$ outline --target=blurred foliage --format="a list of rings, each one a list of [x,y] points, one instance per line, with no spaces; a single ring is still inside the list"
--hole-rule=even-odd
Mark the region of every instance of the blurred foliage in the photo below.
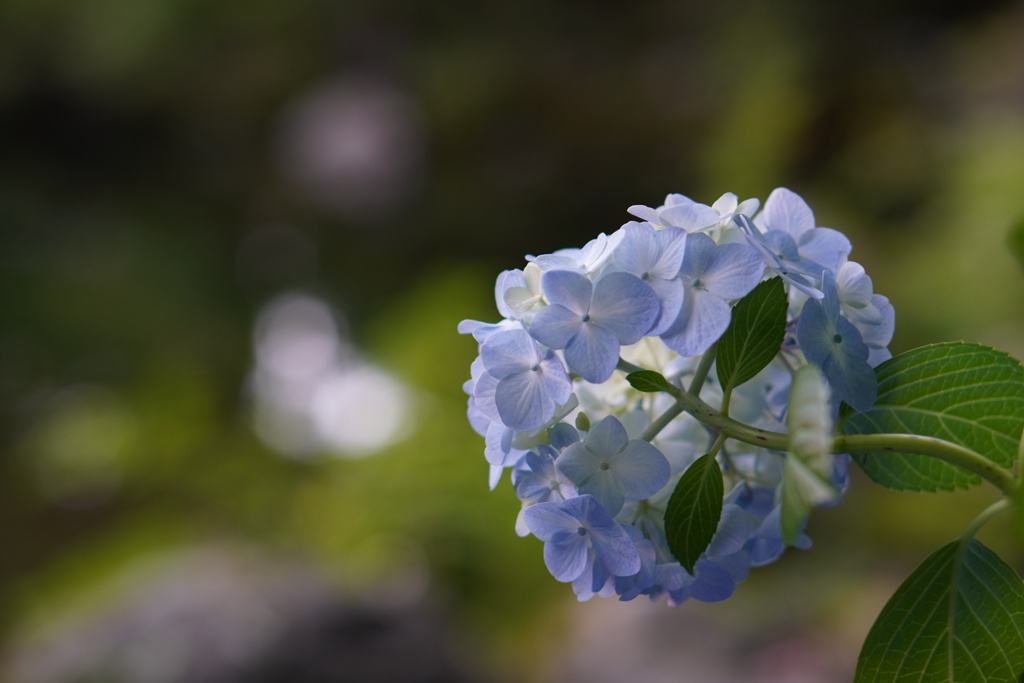
[[[1024,280],[1005,237],[1021,215],[1024,178],[1024,7],[1014,2],[829,4],[807,1],[698,3],[425,3],[408,0],[324,2],[8,0],[0,5],[0,440],[0,547],[0,629],[16,634],[29,617],[55,613],[139,557],[227,537],[312,558],[355,592],[420,561],[466,628],[506,663],[557,625],[536,612],[569,592],[545,575],[538,542],[514,537],[515,502],[506,481],[489,494],[481,440],[465,424],[462,385],[474,346],[454,333],[460,318],[493,319],[493,276],[521,264],[524,255],[580,244],[623,223],[629,204],[656,204],[670,191],[710,202],[726,191],[763,198],[779,184],[803,194],[822,223],[848,232],[859,260],[897,308],[896,352],[929,342],[961,338],[991,344],[1024,358]],[[414,436],[366,459],[283,457],[261,442],[251,429],[252,325],[265,302],[291,290],[311,292],[342,311],[362,352],[413,387],[419,408]],[[848,577],[890,554],[910,565],[957,531],[992,494],[894,495],[856,480],[847,503],[811,519],[818,548],[759,571],[737,597],[804,571]],[[318,105],[359,122],[366,131],[334,149]],[[320,143],[355,159],[340,171],[316,156]]]

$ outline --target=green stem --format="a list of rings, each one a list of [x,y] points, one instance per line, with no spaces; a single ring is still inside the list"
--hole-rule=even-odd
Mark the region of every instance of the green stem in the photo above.
[[[934,457],[964,468],[977,474],[997,487],[1007,496],[1012,496],[1016,486],[1013,474],[970,449],[938,438],[912,434],[870,434],[866,435],[840,435],[835,438],[833,444],[833,452],[842,453],[875,453],[890,452],[911,453]]]
[[[617,364],[616,368],[628,374],[641,371],[644,369],[631,363],[627,361],[620,357]]]
[[[681,403],[677,401],[649,425],[641,435],[641,439],[650,442],[676,417],[685,411]]]
[[[863,435],[839,435],[833,438],[832,453],[908,453],[934,457],[974,472],[995,486],[1008,497],[1014,497],[1016,482],[1013,473],[966,447],[934,437],[911,434],[867,434]],[[707,427],[725,437],[753,445],[780,451],[788,451],[788,435],[753,427],[737,421],[710,406],[693,393],[694,387],[701,386],[713,359],[714,346],[702,358],[690,390],[685,393],[673,385],[668,391],[677,400],[643,432],[642,438],[650,442],[672,420],[683,412],[687,412]],[[619,366],[636,367],[621,360]]]
[[[833,439],[832,453],[910,453],[934,457],[974,472],[994,485],[1007,496],[1013,496],[1016,486],[1013,474],[970,449],[938,438],[911,434],[871,434],[867,435],[839,435]],[[682,408],[713,430],[730,438],[750,444],[781,451],[788,451],[788,435],[756,428],[736,421],[722,414],[696,397],[681,392],[675,397]]]
[[[694,373],[694,377],[689,388],[689,394],[695,397],[698,396],[709,373],[711,367],[715,360],[717,348],[717,344],[714,344],[705,352],[698,363]]]
[[[1012,508],[1012,500],[1005,498],[992,504],[973,519],[964,530],[960,536],[961,543],[965,544],[978,533],[981,527],[993,518]]]

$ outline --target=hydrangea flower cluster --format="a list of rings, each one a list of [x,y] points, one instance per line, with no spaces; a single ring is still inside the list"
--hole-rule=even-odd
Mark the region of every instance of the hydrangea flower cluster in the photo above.
[[[524,268],[502,272],[496,281],[496,302],[503,319],[495,324],[466,320],[458,328],[480,344],[466,387],[469,421],[484,440],[492,490],[507,468],[522,508],[515,530],[544,541],[544,562],[557,581],[570,582],[579,599],[616,594],[624,601],[643,595],[677,604],[691,598],[712,602],[728,598],[752,567],[775,561],[785,549],[780,510],[786,453],[724,438],[681,409],[669,393],[641,393],[625,377],[640,368],[658,372],[678,391],[688,392],[736,420],[757,428],[785,432],[790,387],[795,369],[813,363],[827,382],[833,419],[841,401],[860,411],[871,407],[877,391],[873,367],[888,358],[895,312],[886,297],[876,294],[862,266],[850,260],[851,244],[841,232],[816,225],[813,212],[800,196],[778,187],[763,204],[727,193],[709,207],[674,193],[660,207],[634,206],[627,210],[637,218],[610,235],[601,234],[585,246],[527,258]],[[781,277],[788,303],[785,334],[776,357],[752,379],[735,388],[720,385],[714,360],[715,345],[730,326],[734,306],[763,281]],[[713,452],[725,481],[721,518],[710,543],[689,572],[668,547],[664,515],[676,484],[698,457]],[[831,504],[845,488],[847,456],[832,456],[817,465],[836,494],[815,497],[812,504]],[[806,548],[811,541],[800,532],[791,544]]]

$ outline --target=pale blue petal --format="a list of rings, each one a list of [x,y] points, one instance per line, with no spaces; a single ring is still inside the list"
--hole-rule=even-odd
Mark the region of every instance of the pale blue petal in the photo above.
[[[874,372],[868,362],[869,351],[856,327],[839,314],[838,296],[831,275],[826,272],[823,277],[823,289],[826,295],[821,301],[807,300],[801,312],[797,326],[797,337],[800,347],[808,361],[819,366],[829,383],[836,399],[844,401],[859,411],[868,410],[873,403],[877,392],[877,382]]]
[[[566,502],[581,501],[581,517],[586,527],[598,561],[614,576],[631,576],[640,571],[641,561],[635,545],[624,527],[611,519],[609,515],[597,502],[593,497],[584,495]]]
[[[681,273],[685,279],[701,278],[704,274],[708,264],[717,247],[713,239],[703,233],[688,235],[685,246],[683,263]]]
[[[641,219],[641,220],[653,223],[658,223],[658,212],[656,209],[642,205],[632,205],[627,210],[628,213]]]
[[[636,342],[646,334],[658,316],[660,309],[657,296],[647,283],[628,273],[617,272],[606,275],[596,282],[590,313],[592,322],[614,333],[620,344],[631,344]]]
[[[524,329],[497,332],[488,337],[486,341],[480,346],[480,357],[488,372],[500,380],[510,374],[524,371],[539,360],[539,352],[534,341]]]
[[[544,377],[545,393],[558,404],[563,404],[567,402],[572,393],[572,383],[561,361],[555,353],[549,351],[540,363],[540,374]]]
[[[660,306],[659,314],[646,336],[657,336],[666,330],[676,319],[683,304],[685,292],[685,287],[681,279],[672,280],[652,279],[648,283],[654,291],[658,299]]]
[[[616,592],[620,595],[620,600],[626,601],[634,599],[654,585],[655,578],[656,552],[654,545],[649,539],[635,538],[635,534],[630,534],[637,548],[641,563],[641,570],[633,576],[619,577],[615,579]],[[627,531],[636,527],[626,527]]]
[[[572,311],[581,315],[585,314],[589,311],[593,289],[591,281],[583,274],[567,270],[552,270],[544,273],[541,280],[541,285],[545,295],[550,303],[560,305]]]
[[[756,250],[748,245],[739,243],[729,243],[717,247],[712,254],[700,279],[705,289],[721,299],[730,300],[740,299],[747,294],[760,282],[764,272],[763,260]]]
[[[625,500],[620,484],[610,470],[603,470],[598,467],[593,470],[590,476],[580,482],[574,481],[579,493],[592,495],[601,505],[609,516],[613,517],[618,514],[624,504]]]
[[[553,349],[563,349],[579,331],[583,323],[580,315],[560,305],[552,304],[539,310],[530,325],[529,334],[535,339],[546,346]]]
[[[596,455],[609,458],[615,456],[627,447],[629,439],[626,429],[616,417],[610,415],[597,422],[588,433],[584,442],[587,450]]]
[[[626,499],[632,501],[642,500],[660,491],[668,482],[671,473],[668,461],[658,449],[646,441],[632,440],[613,460],[609,471],[615,476]]]
[[[488,428],[494,420],[482,412],[476,405],[475,399],[471,396],[468,401],[467,416],[471,426],[476,433],[482,436],[485,436]]]
[[[500,421],[500,417],[495,402],[495,393],[499,380],[489,373],[485,373],[479,377],[474,385],[473,398],[476,408],[480,410],[483,414],[493,421]]]
[[[579,519],[561,507],[566,504],[550,502],[536,504],[524,511],[524,519],[531,532],[543,542],[562,541],[576,534],[581,525]]]
[[[570,369],[585,380],[592,383],[602,383],[610,377],[617,365],[620,345],[615,335],[610,331],[591,323],[581,324],[578,333],[570,339],[565,348],[565,360]]]
[[[614,254],[615,263],[625,271],[638,276],[654,268],[658,258],[659,252],[658,244],[655,235],[657,231],[649,224],[632,222],[623,226],[624,236]]]
[[[723,300],[704,290],[688,289],[685,300],[677,320],[661,337],[665,344],[683,356],[695,356],[702,353],[718,340],[728,327],[731,317],[731,308]]]
[[[736,583],[729,572],[712,562],[705,560],[699,560],[695,568],[696,580],[689,588],[690,597],[705,602],[716,602],[724,600],[732,596],[736,588]]]
[[[499,421],[495,421],[489,426],[485,439],[485,457],[490,465],[501,467],[513,466],[522,456],[522,451],[511,448],[511,440],[514,430],[508,428]]]
[[[600,462],[599,458],[586,449],[582,443],[577,442],[566,448],[558,457],[555,463],[558,470],[567,478],[578,486],[589,479],[595,472],[599,471]]]
[[[679,228],[670,227],[655,233],[655,237],[658,247],[658,257],[656,263],[650,272],[652,278],[670,280],[677,276],[682,266],[685,249],[687,233]]]
[[[835,281],[841,303],[856,308],[865,308],[870,306],[873,289],[873,282],[859,263],[848,261],[840,266],[836,272]]]
[[[725,504],[723,508],[722,514],[715,534],[707,550],[708,556],[719,556],[730,555],[739,551],[747,542],[755,531],[759,528],[761,521],[756,517],[734,504]]]
[[[894,308],[885,296],[874,294],[871,299],[872,306],[879,312],[880,320],[877,325],[869,325],[859,326],[864,342],[871,348],[879,348],[887,346],[890,342],[894,331],[895,317]]]
[[[682,203],[662,208],[658,211],[660,223],[667,226],[675,226],[690,232],[696,232],[716,226],[721,219],[720,214],[709,206],[694,202],[689,204]]]
[[[578,535],[561,542],[550,542],[545,544],[543,553],[546,566],[554,578],[561,582],[570,582],[582,575],[587,566],[588,549],[585,537]]]
[[[503,472],[505,468],[504,467],[491,465],[489,469],[489,490],[493,491],[497,486],[500,481]]]
[[[513,270],[507,270],[500,273],[496,281],[495,294],[496,302],[499,313],[506,318],[513,318],[517,317],[516,312],[512,310],[506,302],[505,297],[505,292],[509,289],[515,287],[525,288],[525,281],[523,271],[518,269]]]
[[[797,194],[786,188],[780,187],[772,191],[765,204],[763,211],[758,217],[758,224],[770,229],[782,230],[797,238],[808,230],[815,228],[815,221],[813,213],[808,204]]]
[[[495,403],[502,422],[507,426],[517,431],[529,431],[541,427],[554,415],[555,403],[547,394],[544,378],[540,371],[527,371],[512,374],[499,381],[495,394]]]
[[[852,246],[848,238],[840,232],[829,228],[814,228],[804,233],[798,240],[799,252],[801,257],[819,264],[834,274],[838,269],[840,265],[848,256],[852,250]]]
[[[551,429],[549,436],[549,440],[552,446],[556,449],[565,449],[570,445],[579,441],[579,435],[575,428],[570,425],[563,422],[560,422]]]

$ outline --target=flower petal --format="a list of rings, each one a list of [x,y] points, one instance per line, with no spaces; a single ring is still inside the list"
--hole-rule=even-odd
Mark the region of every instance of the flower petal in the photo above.
[[[620,272],[607,274],[596,282],[590,313],[592,322],[614,333],[620,344],[631,344],[636,342],[648,332],[658,316],[660,309],[657,296],[648,284],[631,274]]]
[[[581,324],[578,333],[570,339],[565,348],[565,360],[570,369],[587,381],[593,383],[602,383],[610,377],[617,365],[620,345],[614,334],[610,331],[592,323]]]
[[[758,216],[758,224],[770,229],[782,230],[797,238],[808,230],[815,228],[815,222],[813,213],[809,206],[799,195],[784,187],[780,187],[772,191],[765,204],[763,212]]]
[[[597,456],[609,458],[613,457],[625,449],[629,443],[629,439],[626,429],[616,417],[608,415],[591,428],[586,437],[584,442],[586,449]]]
[[[731,317],[731,308],[721,299],[707,291],[689,288],[679,315],[673,325],[660,336],[665,344],[683,356],[695,356],[702,353],[718,340],[728,327]]]
[[[500,380],[510,374],[520,372],[527,369],[534,363],[539,362],[539,351],[535,343],[524,329],[499,331],[489,336],[480,347],[480,358],[488,372]]]
[[[660,491],[668,482],[671,473],[669,463],[663,454],[648,442],[640,440],[632,440],[613,460],[609,470],[617,480],[626,499],[632,501],[642,500]]]
[[[546,566],[554,578],[561,582],[570,582],[579,577],[585,570],[587,566],[588,550],[585,537],[576,534],[561,542],[549,542],[545,544],[543,553]]]
[[[733,300],[746,296],[761,280],[764,270],[764,261],[755,249],[746,244],[736,243],[728,243],[717,247],[712,254],[700,279],[705,289],[722,299]]]
[[[579,314],[557,304],[551,304],[539,310],[530,325],[529,334],[535,339],[546,346],[553,349],[563,349],[579,331],[583,323]]]
[[[571,535],[577,535],[577,531],[580,526],[580,520],[562,508],[562,503],[549,502],[536,504],[524,511],[524,520],[532,533],[542,541],[549,542],[554,539],[563,540]]]
[[[572,311],[581,315],[589,311],[593,288],[590,279],[578,272],[567,270],[551,270],[544,273],[541,280],[542,288],[549,302],[553,304],[558,304]]]
[[[527,371],[512,374],[499,381],[495,393],[495,403],[502,422],[507,426],[517,431],[529,431],[543,426],[554,414],[555,402],[547,393],[543,374],[538,371],[525,370]]]

